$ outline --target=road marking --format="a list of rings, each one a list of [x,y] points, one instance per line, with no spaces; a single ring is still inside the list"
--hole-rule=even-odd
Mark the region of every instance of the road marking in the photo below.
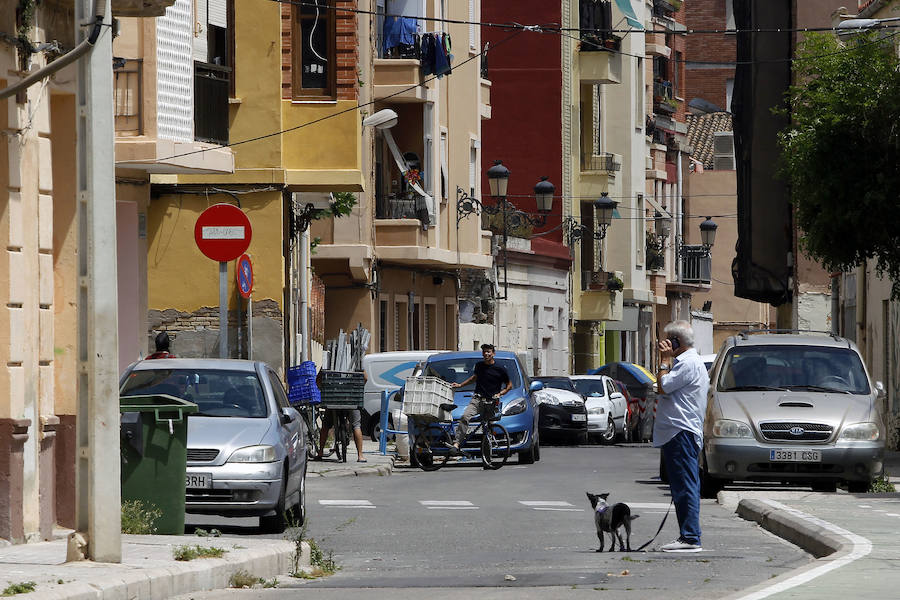
[[[344,500],[340,499],[332,500],[320,499],[318,504],[326,506],[342,507],[361,508],[376,508],[369,500]]]
[[[867,539],[828,522],[773,500],[763,500],[763,502],[776,509],[788,512],[796,517],[827,530],[846,539],[851,545],[850,552],[833,560],[828,561],[795,576],[789,577],[779,582],[744,596],[740,596],[737,600],[759,600],[804,584],[833,570],[849,564],[856,560],[864,557],[872,551],[872,543]]]
[[[436,500],[421,500],[420,503],[428,509],[449,510],[474,510],[479,508],[478,506],[474,506],[470,501]]]
[[[553,511],[583,512],[585,509],[574,508],[573,504],[563,501],[519,501],[519,503],[529,507],[534,510]]]
[[[861,504],[857,506],[860,508],[871,508],[871,505]]]
[[[900,516],[900,514],[894,513],[886,513],[886,516],[896,517]]]

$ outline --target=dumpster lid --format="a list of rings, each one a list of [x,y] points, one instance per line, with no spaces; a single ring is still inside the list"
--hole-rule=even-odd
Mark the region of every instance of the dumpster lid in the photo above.
[[[173,396],[165,394],[151,394],[147,395],[120,396],[120,412],[153,412],[161,410],[179,411],[188,414],[198,412],[198,407],[195,403]]]

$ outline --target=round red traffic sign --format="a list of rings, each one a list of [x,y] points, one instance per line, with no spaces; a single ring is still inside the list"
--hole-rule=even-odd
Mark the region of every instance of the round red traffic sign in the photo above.
[[[237,259],[236,271],[236,275],[239,293],[243,298],[248,299],[252,293],[253,281],[253,273],[252,264],[250,258],[247,254],[243,254]]]
[[[220,262],[226,262],[237,258],[246,251],[250,244],[252,233],[251,227],[248,217],[238,208],[230,204],[219,203],[209,207],[196,220],[194,235],[198,247],[204,255],[213,260]]]

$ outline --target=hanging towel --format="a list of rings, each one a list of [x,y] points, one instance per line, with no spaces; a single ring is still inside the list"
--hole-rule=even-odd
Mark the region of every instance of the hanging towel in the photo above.
[[[449,42],[449,36],[446,34],[438,34],[436,41],[434,67],[434,74],[440,77],[451,72],[450,57],[448,50]]]
[[[391,49],[401,46],[414,46],[416,41],[416,34],[418,26],[418,22],[416,18],[410,17],[387,17],[384,22],[383,33],[383,51],[386,56]]]
[[[421,42],[421,70],[423,77],[434,73],[435,61],[435,35],[432,33],[426,33],[422,35]]]

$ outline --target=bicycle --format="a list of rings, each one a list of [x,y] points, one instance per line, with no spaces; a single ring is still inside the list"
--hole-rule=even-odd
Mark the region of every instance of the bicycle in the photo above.
[[[307,455],[314,456],[318,456],[320,452],[319,442],[320,430],[320,419],[316,404],[304,404],[299,406],[298,410],[306,425],[306,435]]]
[[[501,468],[508,460],[510,453],[510,437],[505,427],[499,423],[501,417],[498,412],[500,401],[496,396],[491,402],[482,402],[477,422],[470,421],[467,432],[460,447],[460,453],[464,456],[473,458],[479,455],[485,468],[495,470]],[[452,443],[456,436],[458,424],[451,422],[433,422],[425,424],[415,423],[416,434],[410,454],[423,471],[434,471],[440,469],[450,459]],[[477,452],[467,449],[467,445],[479,435],[481,437]],[[444,404],[440,407],[448,412],[457,408],[456,404]],[[473,395],[472,401],[481,399],[478,395]]]

